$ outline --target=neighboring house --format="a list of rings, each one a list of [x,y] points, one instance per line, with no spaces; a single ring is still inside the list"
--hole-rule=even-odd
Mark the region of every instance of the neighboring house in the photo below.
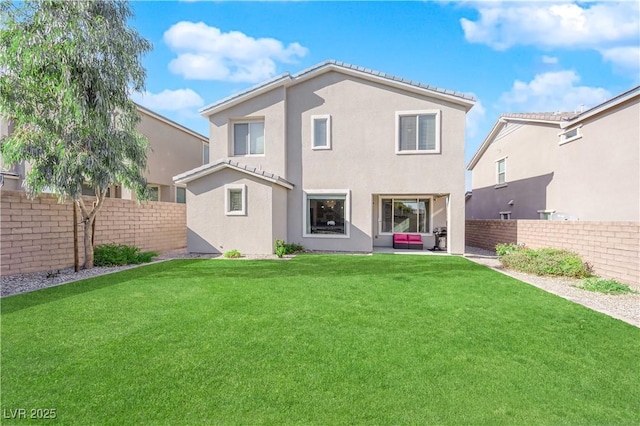
[[[149,139],[149,149],[147,155],[147,169],[144,175],[151,192],[151,200],[170,202],[185,202],[185,186],[175,185],[172,179],[174,175],[190,168],[197,167],[208,162],[208,138],[166,118],[138,104],[138,110],[141,119],[136,128]],[[3,189],[10,190],[23,190],[23,181],[26,174],[29,170],[29,164],[22,163],[10,165],[2,164],[1,174],[3,181]],[[109,195],[116,198],[131,199],[135,198],[135,194],[123,187],[115,185],[109,190]],[[9,135],[12,130],[10,122],[0,119],[0,138]],[[82,189],[84,195],[94,195],[93,188],[86,187]]]
[[[472,172],[472,193],[467,195],[467,219],[546,219],[600,221],[640,221],[640,85],[584,112],[570,113],[502,114],[466,168]]]
[[[173,177],[176,183],[187,185],[188,251],[218,253],[233,249],[246,253],[272,253],[275,240],[280,239],[315,250],[369,252],[376,246],[391,247],[393,232],[422,234],[425,248],[434,246],[434,227],[448,227],[448,252],[464,253],[464,164],[465,116],[475,102],[470,96],[417,83],[359,67],[333,61],[328,61],[294,75],[285,74],[206,107],[200,113],[210,121],[211,163]]]

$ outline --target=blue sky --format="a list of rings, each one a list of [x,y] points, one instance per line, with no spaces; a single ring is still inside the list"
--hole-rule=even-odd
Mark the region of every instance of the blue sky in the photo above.
[[[197,111],[204,106],[284,72],[295,73],[330,58],[443,88],[472,94],[478,99],[467,120],[466,162],[471,158],[502,112],[570,111],[595,105],[640,83],[640,1],[574,2],[569,1],[403,2],[230,2],[191,1],[138,2],[130,3],[136,15],[131,22],[141,35],[153,43],[154,50],[142,59],[148,73],[146,93],[133,95],[135,100],[155,111],[200,133],[208,135],[207,122]]]

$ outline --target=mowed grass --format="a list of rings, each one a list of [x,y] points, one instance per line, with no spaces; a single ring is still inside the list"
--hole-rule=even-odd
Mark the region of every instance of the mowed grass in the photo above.
[[[462,258],[441,256],[393,256],[303,255],[288,261],[180,260],[160,263],[2,300],[2,394],[3,424],[21,424],[31,421],[6,419],[10,409],[56,409],[57,422],[64,424],[437,424],[634,424],[640,423],[640,329],[554,296]]]

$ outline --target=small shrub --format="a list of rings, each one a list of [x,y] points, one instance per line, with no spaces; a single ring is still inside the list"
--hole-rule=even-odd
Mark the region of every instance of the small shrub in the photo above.
[[[568,251],[549,248],[535,249],[530,249],[523,247],[516,248],[501,248],[500,260],[503,266],[507,268],[540,275],[561,276],[579,278],[589,277],[591,275],[588,267],[577,254]]]
[[[46,278],[51,279],[58,277],[60,274],[60,270],[52,270],[47,272]]]
[[[524,245],[520,245],[511,243],[501,243],[496,245],[495,250],[497,256],[501,257],[507,254],[517,250],[520,250],[524,249]]]
[[[234,249],[224,253],[224,257],[227,258],[239,258],[242,256],[240,252],[238,250]]]
[[[304,251],[304,247],[298,244],[288,244],[283,241],[285,240],[275,240],[275,253],[280,259],[285,255],[291,254]]]
[[[152,258],[159,254],[155,252],[140,252],[139,248],[132,246],[113,244],[106,244],[104,245],[96,246],[94,250],[94,266],[119,266],[131,264],[138,264],[151,262]]]
[[[621,283],[615,280],[604,279],[596,277],[592,277],[583,280],[581,284],[575,287],[585,290],[607,294],[615,295],[633,293],[637,293],[636,291],[630,288],[627,284]]]

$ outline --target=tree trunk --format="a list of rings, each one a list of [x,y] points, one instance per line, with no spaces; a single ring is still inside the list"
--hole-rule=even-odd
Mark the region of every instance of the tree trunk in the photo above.
[[[82,213],[84,225],[84,250],[85,254],[84,269],[91,269],[94,265],[94,253],[93,238],[95,230],[94,227],[94,222],[106,196],[107,189],[101,190],[96,190],[96,194],[97,202],[93,204],[92,209],[89,211],[86,206],[82,197],[80,196],[76,201]]]
[[[85,258],[84,263],[84,269],[89,269],[93,268],[94,264],[94,250],[92,238],[92,234],[93,224],[95,220],[95,216],[91,215],[84,225],[84,254]]]

